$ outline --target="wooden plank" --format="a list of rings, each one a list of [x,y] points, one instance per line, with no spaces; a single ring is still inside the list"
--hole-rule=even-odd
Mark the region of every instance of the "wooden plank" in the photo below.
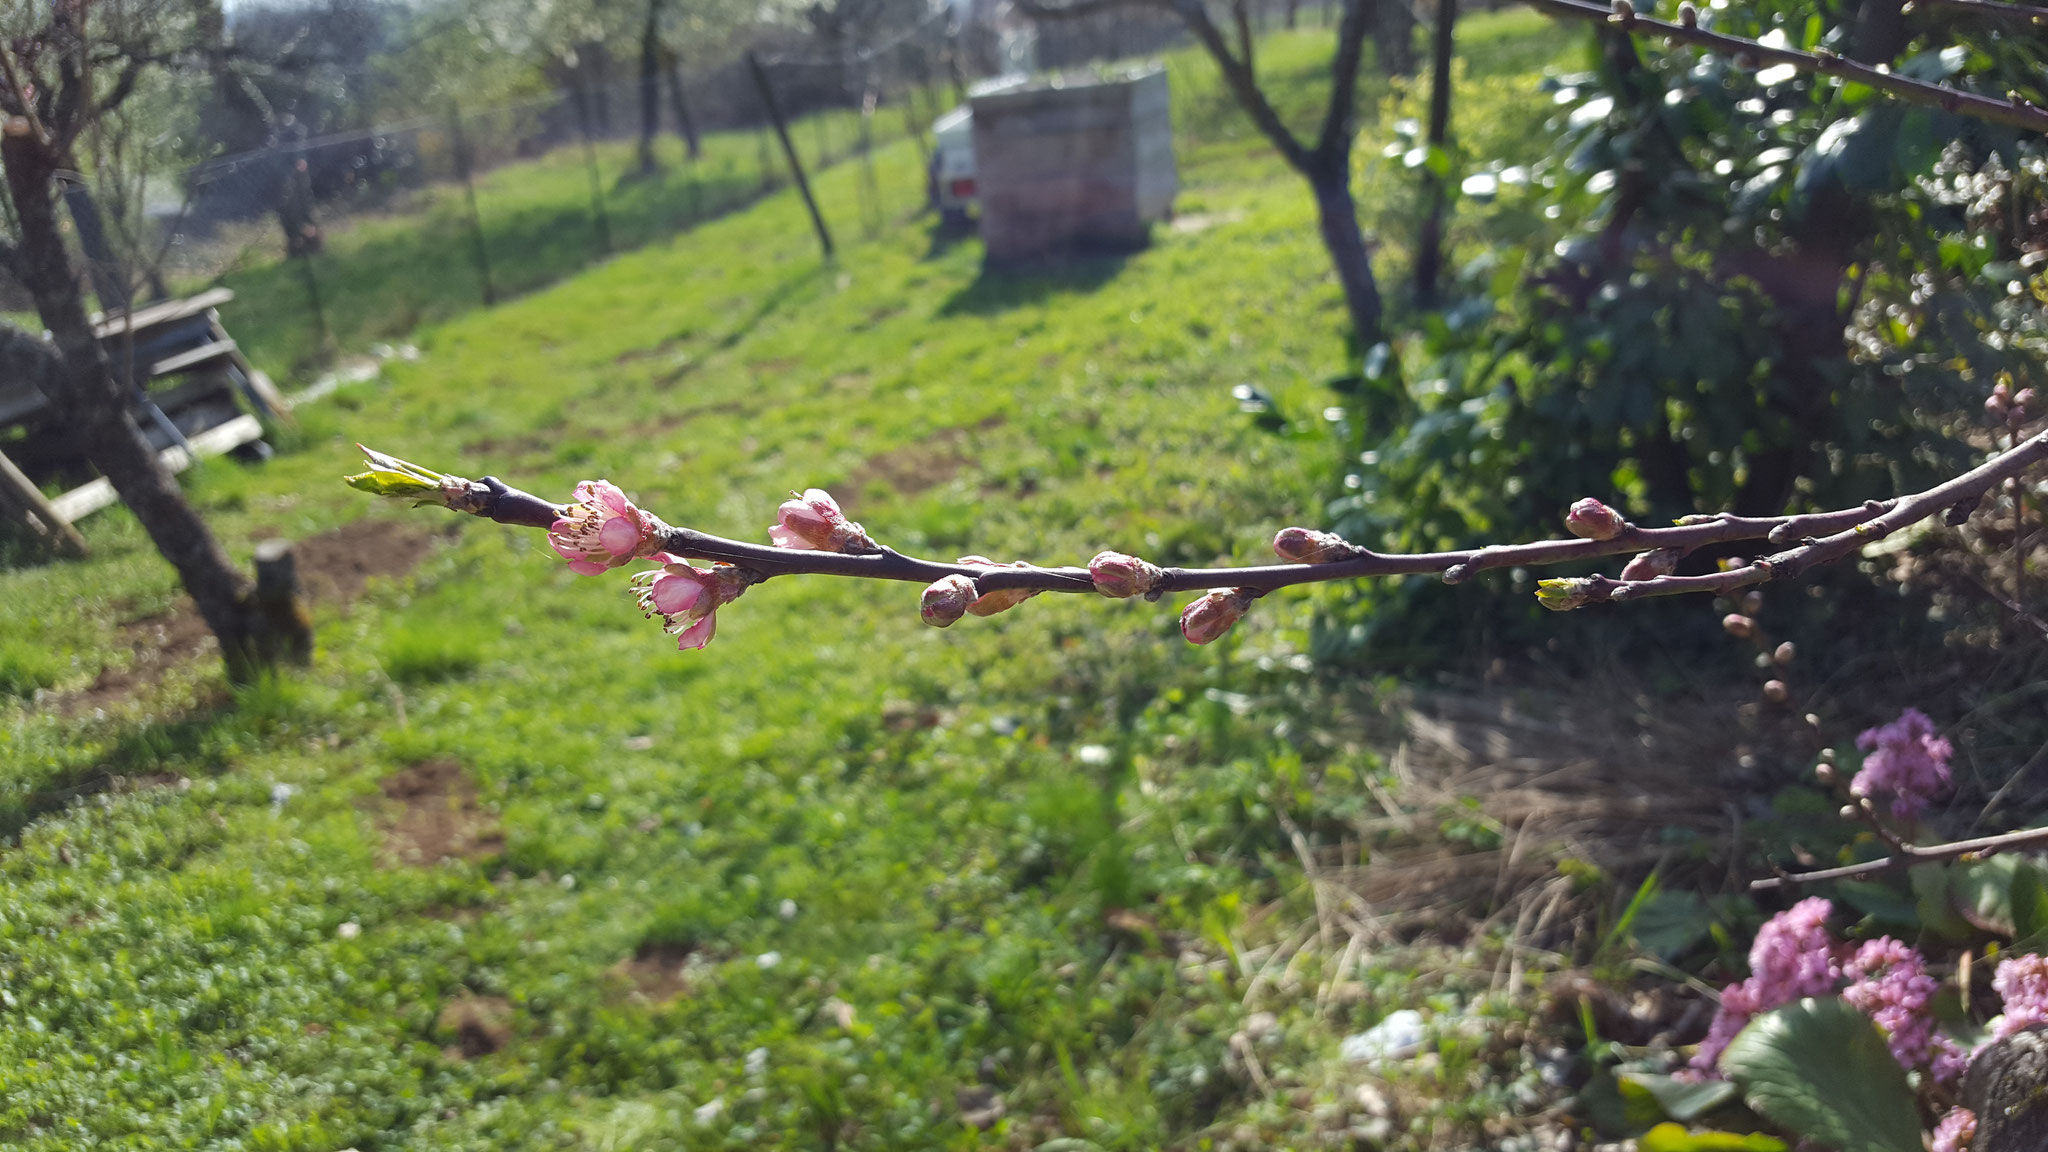
[[[191,370],[205,365],[215,360],[232,358],[237,349],[236,343],[231,339],[218,339],[156,362],[151,367],[150,374],[152,378]]]
[[[241,371],[252,396],[273,420],[288,425],[296,425],[295,419],[291,414],[289,406],[269,376],[251,363],[237,346],[231,354],[234,362]],[[216,313],[209,314],[212,330],[216,340],[231,340]]]
[[[95,313],[92,318],[99,336],[104,339],[133,330],[139,332],[202,313],[234,299],[234,291],[224,288],[215,288],[187,298],[168,300],[137,309],[123,318],[118,316],[110,320],[102,313]]]
[[[261,438],[263,431],[260,423],[253,415],[243,414],[232,420],[187,438],[199,458],[216,456]],[[101,477],[61,495],[50,503],[53,511],[66,522],[74,522],[117,501],[119,497],[108,480]],[[170,472],[177,473],[189,468],[194,460],[181,447],[174,445],[159,452],[159,459]]]
[[[86,556],[87,548],[81,535],[41,492],[4,454],[0,452],[0,498],[19,507],[43,533],[53,537],[59,551],[75,556]]]

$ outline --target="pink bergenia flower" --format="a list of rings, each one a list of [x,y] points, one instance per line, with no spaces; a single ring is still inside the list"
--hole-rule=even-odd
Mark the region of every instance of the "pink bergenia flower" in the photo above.
[[[769,529],[770,540],[777,547],[832,552],[867,551],[876,547],[861,525],[846,518],[834,499],[825,490],[813,488],[793,496],[778,508],[778,523]]]
[[[1198,645],[1208,644],[1226,634],[1245,613],[1255,596],[1244,588],[1212,591],[1193,601],[1184,610],[1180,619],[1181,629],[1188,642]]]
[[[1950,781],[1949,761],[1953,752],[1950,742],[1938,736],[1932,721],[1918,709],[1908,708],[1893,723],[1866,730],[1857,737],[1857,746],[1869,754],[1850,785],[1851,794],[1858,797],[1891,796],[1891,813],[1900,819],[1915,816],[1926,809],[1932,800],[1949,790]]]
[[[617,486],[606,480],[580,481],[575,490],[575,500],[550,527],[549,542],[575,572],[591,576],[655,553],[660,547],[658,520],[634,506]]]
[[[1692,1064],[1701,1071],[1713,1071],[1723,1050],[1752,1016],[1804,997],[1825,995],[1832,992],[1841,974],[1825,924],[1833,909],[1828,899],[1812,896],[1770,919],[1760,930],[1749,954],[1751,977],[1723,991],[1721,1006]]]
[[[1867,1016],[1880,1028],[1894,1057],[1904,1069],[1927,1067],[1934,1053],[1934,1022],[1928,1007],[1940,984],[1925,972],[1925,960],[1915,949],[1891,937],[1881,937],[1861,944],[1841,974],[1851,982],[1842,992],[1842,998]]]
[[[966,611],[971,614],[984,617],[993,615],[1009,609],[1040,593],[1037,589],[1000,589],[977,596],[967,607]],[[1001,568],[1006,566],[982,556],[969,556],[958,559],[959,564]],[[1017,561],[1007,566],[1021,569],[1033,567],[1028,561]]]
[[[719,607],[739,597],[754,580],[751,574],[730,564],[717,564],[708,569],[697,568],[665,552],[650,557],[663,565],[659,569],[637,573],[631,583],[644,614],[663,617],[665,630],[677,638],[679,650],[701,649],[712,640],[715,630],[715,612]]]
[[[1970,1146],[1977,1129],[1977,1117],[1970,1109],[1956,1106],[1946,1113],[1937,1124],[1933,1134],[1931,1146],[1932,1152],[1963,1152]]]
[[[2004,1002],[2003,1015],[1993,1022],[1993,1038],[2002,1038],[2024,1030],[2048,1025],[2048,955],[2024,954],[2001,959],[1991,983]]]
[[[1928,1068],[1929,1074],[1936,1083],[1946,1086],[1953,1086],[1959,1082],[1968,1069],[1973,1057],[1972,1052],[1946,1033],[1936,1033],[1933,1040]]]

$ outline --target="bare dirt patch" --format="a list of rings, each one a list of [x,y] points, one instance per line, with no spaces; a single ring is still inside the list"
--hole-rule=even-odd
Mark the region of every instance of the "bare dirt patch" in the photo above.
[[[381,780],[378,785],[387,803],[383,827],[387,856],[393,864],[421,866],[435,864],[444,859],[467,860],[487,859],[503,852],[504,839],[495,819],[479,807],[475,785],[464,767],[453,759],[437,758],[411,765]]]
[[[951,481],[971,459],[965,447],[972,433],[994,429],[1007,421],[999,414],[984,419],[970,428],[958,427],[943,429],[911,445],[870,456],[851,473],[849,488],[855,492],[864,491],[870,484],[879,482],[906,496],[913,496]]]
[[[628,985],[632,993],[656,1004],[668,1002],[689,993],[692,987],[688,969],[691,959],[699,951],[694,946],[668,943],[643,944],[633,956],[614,965],[612,971]]]
[[[510,1041],[513,1010],[509,1001],[502,997],[485,997],[463,995],[447,1003],[437,1017],[436,1030],[441,1037],[452,1041],[443,1050],[444,1057],[453,1060],[476,1059],[502,1050]]]
[[[436,537],[419,525],[372,516],[299,541],[294,548],[302,595],[312,603],[345,606],[359,596],[372,577],[399,577],[410,571],[430,550]],[[167,669],[218,651],[218,645],[190,597],[181,597],[172,609],[124,621],[119,626],[119,644],[133,652],[133,659],[126,664],[105,666],[89,687],[53,698],[48,704],[64,715],[76,715],[122,704],[159,680]]]

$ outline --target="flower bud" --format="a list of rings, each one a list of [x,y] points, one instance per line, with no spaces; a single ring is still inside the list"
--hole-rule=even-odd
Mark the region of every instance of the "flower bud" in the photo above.
[[[1630,526],[1620,514],[1597,499],[1583,498],[1572,505],[1565,519],[1566,529],[1576,537],[1599,541],[1611,540],[1620,535]]]
[[[1763,684],[1762,693],[1766,700],[1775,704],[1783,704],[1789,697],[1789,688],[1783,681],[1774,679]]]
[[[1100,552],[1090,563],[1089,572],[1096,589],[1102,595],[1112,598],[1127,598],[1149,593],[1163,577],[1164,573],[1156,566],[1135,557],[1111,551]]]
[[[1741,601],[1741,611],[1748,615],[1754,616],[1760,612],[1763,605],[1763,594],[1758,591],[1752,590],[1745,593]]]
[[[2036,393],[2032,387],[2022,388],[2012,397],[2012,410],[2023,421],[2033,413]]]
[[[1593,581],[1585,578],[1553,578],[1539,581],[1536,595],[1541,606],[1552,611],[1572,610],[1591,602],[1592,597]]]
[[[948,627],[962,617],[976,597],[974,581],[965,575],[952,574],[932,583],[923,592],[920,605],[920,614],[924,623],[941,628]]]
[[[876,547],[861,525],[846,518],[834,499],[825,490],[813,488],[793,496],[778,507],[778,522],[769,529],[770,540],[776,547],[834,552],[868,551]]]
[[[1723,617],[1722,626],[1727,633],[1738,638],[1750,638],[1754,633],[1754,622],[1750,617],[1737,613],[1731,613]]]
[[[1861,817],[1861,809],[1855,805],[1843,805],[1838,811],[1839,818],[1845,821],[1858,821]]]
[[[1623,569],[1620,578],[1624,581],[1639,581],[1669,575],[1675,572],[1683,554],[1679,548],[1658,548],[1634,556]]]
[[[1254,595],[1243,588],[1211,591],[1191,602],[1184,610],[1180,619],[1180,626],[1187,641],[1197,645],[1208,644],[1224,635],[1246,612]]]
[[[1784,666],[1792,662],[1796,656],[1796,648],[1792,642],[1786,641],[1778,645],[1772,653],[1772,659],[1777,665]]]
[[[1821,785],[1831,787],[1836,783],[1838,776],[1836,767],[1832,763],[1822,762],[1815,766],[1815,778]]]
[[[1040,590],[1015,588],[995,590],[978,596],[968,607],[967,611],[971,614],[984,617],[993,615],[1009,609],[1038,594]],[[979,556],[969,556],[958,559],[959,564],[989,567],[1006,567],[988,558]],[[1006,566],[1017,568],[1029,568],[1033,566],[1025,561],[1018,561]]]
[[[1335,534],[1301,527],[1287,527],[1276,534],[1273,543],[1274,552],[1284,560],[1295,563],[1320,564],[1352,558],[1359,550]]]
[[[1832,764],[1836,762],[1838,754],[1832,746],[1828,746],[1821,749],[1817,756],[1822,762]]]

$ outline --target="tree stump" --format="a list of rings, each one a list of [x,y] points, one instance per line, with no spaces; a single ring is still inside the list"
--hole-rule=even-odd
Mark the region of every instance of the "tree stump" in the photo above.
[[[1971,1063],[1963,1085],[1964,1102],[1978,1117],[1978,1128],[1971,1152],[2037,1152],[2048,1147],[2048,1028],[2017,1032],[1987,1047]]]
[[[264,624],[259,636],[267,659],[285,659],[298,664],[306,663],[312,657],[313,641],[310,619],[300,602],[294,552],[290,541],[270,538],[259,543],[255,551],[256,584],[253,593],[254,608]]]

